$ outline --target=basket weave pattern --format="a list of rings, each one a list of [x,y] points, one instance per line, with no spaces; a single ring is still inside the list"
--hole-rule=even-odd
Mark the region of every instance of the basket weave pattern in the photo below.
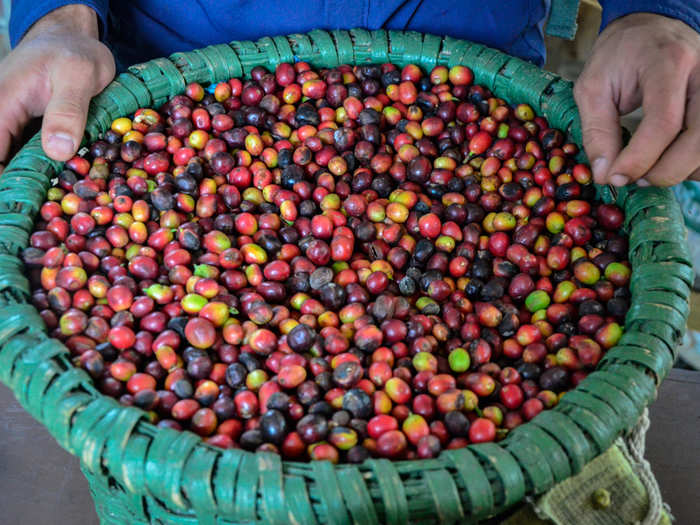
[[[468,522],[495,515],[579,472],[586,463],[607,449],[621,432],[632,427],[671,366],[688,314],[688,299],[692,275],[680,210],[669,190],[656,188],[623,189],[615,199],[625,210],[630,247],[632,301],[620,344],[606,353],[598,368],[554,408],[512,431],[505,441],[442,452],[437,459],[393,462],[381,458],[358,465],[286,462],[274,454],[219,449],[206,445],[193,433],[155,428],[140,409],[124,407],[99,392],[88,375],[71,364],[68,350],[59,341],[49,338],[37,310],[29,304],[30,288],[19,254],[28,244],[35,217],[61,164],[45,158],[37,135],[23,148],[0,177],[0,379],[12,389],[22,405],[47,427],[63,448],[78,456],[91,487],[101,521],[106,524],[140,523],[215,524],[250,523],[350,524]],[[306,61],[317,67],[375,62],[416,63],[428,70],[437,64],[467,64],[474,70],[475,80],[510,102],[526,102],[580,145],[581,131],[570,83],[521,60],[475,43],[410,32],[352,30],[299,34],[213,46],[134,66],[116,78],[91,104],[84,141],[93,141],[118,117],[133,113],[138,107],[156,107],[183,91],[189,82],[209,83],[247,75],[258,64],[270,68],[281,62]],[[614,201],[608,189],[599,188],[600,199]]]

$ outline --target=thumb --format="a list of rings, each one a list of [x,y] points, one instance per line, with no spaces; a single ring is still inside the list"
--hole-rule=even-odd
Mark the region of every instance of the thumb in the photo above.
[[[622,141],[618,110],[614,103],[613,94],[598,83],[582,78],[576,84],[574,93],[581,117],[583,141],[585,150],[590,161],[595,181],[600,184],[612,183],[617,183],[608,179],[609,168],[621,149]]]
[[[81,140],[86,122],[88,108],[90,100],[93,94],[93,85],[89,80],[83,84],[65,73],[54,75],[52,82],[52,92],[51,97],[44,113],[42,128],[42,146],[47,155],[55,160],[65,161],[71,158],[77,150]]]

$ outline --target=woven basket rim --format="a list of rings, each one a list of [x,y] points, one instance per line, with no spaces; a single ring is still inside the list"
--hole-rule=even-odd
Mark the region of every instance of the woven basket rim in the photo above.
[[[596,371],[562,399],[559,405],[517,428],[498,444],[469,445],[466,449],[443,451],[438,459],[395,461],[372,459],[361,465],[282,461],[278,455],[214,448],[191,433],[158,428],[146,420],[145,411],[124,407],[96,390],[87,374],[71,365],[64,344],[47,336],[35,309],[28,303],[29,288],[18,254],[27,244],[32,225],[27,225],[26,214],[36,215],[52,177],[63,165],[45,157],[37,135],[20,151],[0,177],[0,289],[5,297],[0,315],[0,380],[9,385],[24,407],[46,426],[62,447],[79,456],[87,476],[108,478],[123,491],[156,499],[171,511],[211,522],[210,516],[281,524],[300,514],[312,522],[348,523],[354,521],[399,523],[411,518],[451,520],[494,516],[529,495],[541,493],[579,470],[636,421],[670,367],[685,324],[691,272],[681,224],[679,207],[668,190],[657,188],[623,188],[615,199],[608,188],[597,188],[601,199],[624,207],[630,235],[630,259],[633,269],[631,305],[620,344],[607,352]],[[139,64],[118,76],[91,104],[84,142],[95,140],[116,117],[130,114],[140,107],[157,107],[192,82],[209,83],[247,75],[255,65],[273,68],[278,62],[304,60],[317,67],[375,62],[416,63],[427,69],[437,64],[452,65],[464,63],[473,69],[476,81],[506,100],[527,103],[581,145],[581,129],[570,83],[521,60],[476,43],[412,32],[352,30],[348,31],[320,31],[212,46]],[[137,449],[142,467],[143,479],[135,479],[125,462]],[[426,503],[413,493],[416,481],[430,494]],[[224,479],[226,471],[237,479]]]

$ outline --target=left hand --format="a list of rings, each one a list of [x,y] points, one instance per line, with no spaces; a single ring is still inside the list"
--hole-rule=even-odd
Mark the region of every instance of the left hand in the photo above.
[[[700,180],[700,34],[681,21],[651,13],[638,13],[625,16],[611,23],[600,35],[589,59],[575,86],[574,93],[581,115],[584,147],[590,160],[596,183],[620,186],[636,181],[640,185],[671,186],[687,179]],[[622,149],[619,117],[641,106],[644,112],[642,121],[626,147]]]

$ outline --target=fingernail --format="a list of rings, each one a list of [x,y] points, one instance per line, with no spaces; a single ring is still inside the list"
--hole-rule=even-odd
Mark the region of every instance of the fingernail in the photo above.
[[[606,158],[601,157],[594,160],[591,165],[593,173],[594,179],[597,183],[601,183],[604,181],[604,177],[607,171],[608,166],[608,162]]]
[[[50,135],[47,142],[47,146],[55,155],[66,156],[71,155],[75,150],[74,140],[67,133],[58,132]]]
[[[651,185],[646,179],[641,178],[636,181],[636,184],[641,187],[647,187]]]
[[[614,174],[610,179],[611,184],[615,186],[623,186],[629,183],[629,178],[626,176],[622,174]]]

